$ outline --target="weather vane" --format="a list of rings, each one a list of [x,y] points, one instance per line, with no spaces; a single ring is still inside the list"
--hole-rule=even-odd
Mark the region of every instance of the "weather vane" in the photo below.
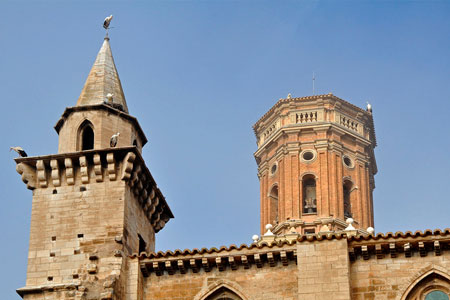
[[[315,94],[315,74],[313,71],[312,78],[312,92],[314,96]]]
[[[111,27],[109,27],[111,22],[113,18],[113,15],[109,15],[111,16],[106,17],[104,21],[103,26],[105,28],[106,32],[106,37],[108,37],[108,29]]]

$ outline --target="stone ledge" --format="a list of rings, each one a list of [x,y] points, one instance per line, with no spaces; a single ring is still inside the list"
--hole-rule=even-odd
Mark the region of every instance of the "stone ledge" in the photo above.
[[[28,294],[32,294],[41,293],[46,291],[65,290],[72,290],[76,289],[80,286],[81,282],[76,282],[72,283],[69,283],[51,284],[35,286],[27,286],[17,289],[16,292],[23,298],[24,295]]]

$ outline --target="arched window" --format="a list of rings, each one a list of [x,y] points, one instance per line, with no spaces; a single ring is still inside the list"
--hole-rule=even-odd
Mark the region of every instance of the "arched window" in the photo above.
[[[402,300],[450,300],[450,281],[446,274],[439,274],[442,272],[436,271],[432,271],[427,275],[417,281],[413,283],[411,287],[407,289],[406,293],[402,296]]]
[[[79,149],[83,151],[84,150],[89,150],[94,148],[94,132],[93,128],[92,123],[87,120],[85,120],[82,124],[79,129]]]
[[[445,293],[442,291],[436,290],[434,291],[429,292],[431,293],[426,294],[425,300],[449,300],[449,296]]]
[[[242,300],[237,294],[230,290],[225,287],[221,287],[205,299],[206,300]]]
[[[270,217],[269,222],[270,222],[275,225],[276,224],[278,223],[278,196],[279,192],[278,191],[278,186],[276,185],[274,185],[271,190],[269,194],[269,196],[270,204],[269,202],[270,208]]]
[[[353,184],[350,180],[345,180],[343,186],[343,190],[344,210],[344,217],[349,218],[353,217],[352,216],[351,201],[350,195],[352,190]]]
[[[302,182],[302,188],[303,192],[302,199],[303,213],[317,213],[317,209],[316,188],[316,183],[315,176],[311,174],[304,176]]]

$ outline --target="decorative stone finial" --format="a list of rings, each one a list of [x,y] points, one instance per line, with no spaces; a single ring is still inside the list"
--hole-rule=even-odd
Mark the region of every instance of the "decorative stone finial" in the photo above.
[[[252,236],[252,239],[254,243],[257,243],[259,239],[259,236],[255,234],[255,235]]]
[[[272,224],[267,224],[265,227],[267,231],[264,235],[265,236],[270,236],[274,235],[271,231],[272,227],[273,228]]]
[[[355,230],[355,229],[352,225],[354,221],[353,218],[348,218],[346,221],[346,223],[349,225],[344,229],[347,231],[351,230]]]
[[[321,226],[320,231],[321,232],[329,232],[330,230],[328,226],[328,225],[325,224]]]
[[[368,227],[366,231],[370,234],[374,234],[374,228],[372,227]]]

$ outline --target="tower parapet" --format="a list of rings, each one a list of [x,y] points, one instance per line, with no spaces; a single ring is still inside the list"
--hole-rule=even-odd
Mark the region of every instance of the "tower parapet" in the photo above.
[[[254,126],[258,148],[254,155],[258,165],[258,176],[260,180],[261,208],[261,232],[264,233],[264,225],[270,223],[275,225],[273,231],[278,234],[296,231],[303,234],[313,232],[343,230],[347,225],[344,220],[351,217],[355,220],[354,224],[357,229],[365,229],[369,226],[373,227],[373,207],[372,192],[375,187],[373,178],[377,171],[374,153],[376,142],[372,113],[355,106],[331,94],[297,98],[280,99]]]

